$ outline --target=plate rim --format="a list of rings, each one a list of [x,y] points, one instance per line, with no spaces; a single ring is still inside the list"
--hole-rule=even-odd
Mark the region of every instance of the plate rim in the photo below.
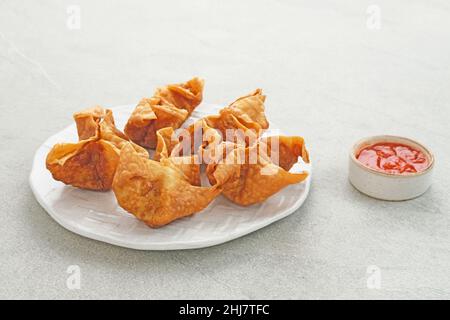
[[[301,183],[305,184],[305,189],[301,196],[297,199],[294,205],[283,212],[260,223],[253,224],[248,228],[242,231],[236,232],[231,232],[224,235],[212,238],[182,242],[177,241],[171,242],[161,242],[149,244],[139,244],[122,241],[81,228],[78,228],[71,223],[60,218],[59,214],[47,204],[42,195],[38,192],[35,179],[36,171],[40,170],[39,165],[40,156],[48,147],[47,142],[73,125],[72,123],[46,139],[36,150],[33,157],[32,167],[30,172],[28,181],[33,194],[40,206],[60,225],[64,228],[74,233],[90,239],[122,247],[136,250],[153,251],[186,250],[204,248],[219,245],[239,238],[254,232],[267,226],[290,215],[302,206],[309,194],[312,176],[312,162],[310,157],[307,179]],[[121,105],[119,106],[111,107],[112,110],[132,106],[130,105]]]

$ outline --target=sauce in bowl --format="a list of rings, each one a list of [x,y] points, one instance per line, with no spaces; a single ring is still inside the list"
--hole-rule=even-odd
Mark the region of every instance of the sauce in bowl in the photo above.
[[[430,165],[430,161],[426,155],[421,151],[410,146],[404,144],[388,142],[381,142],[363,148],[356,155],[357,160],[366,167],[382,172],[390,174],[411,174],[421,172],[427,169]]]

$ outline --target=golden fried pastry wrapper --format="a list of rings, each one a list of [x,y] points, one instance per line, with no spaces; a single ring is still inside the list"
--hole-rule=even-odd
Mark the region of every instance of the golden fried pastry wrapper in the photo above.
[[[176,155],[197,154],[200,156],[208,156],[216,146],[221,144],[223,140],[221,135],[219,131],[214,128],[210,127],[205,119],[200,119],[186,129],[183,134],[178,137],[180,142],[180,143],[172,148],[172,155]]]
[[[260,150],[267,150],[266,155],[274,159],[276,155],[277,164],[282,168],[287,171],[291,169],[294,164],[298,162],[298,158],[300,155],[304,162],[309,163],[309,155],[302,137],[296,136],[291,137],[285,136],[270,136],[261,138],[259,142],[261,144],[265,143],[265,148],[260,148]]]
[[[222,152],[234,147],[234,143],[248,146],[256,143],[259,136],[269,126],[264,113],[264,104],[265,98],[260,88],[250,94],[240,98],[221,110],[218,115],[208,116],[197,121],[184,130],[178,137],[179,144],[174,137],[174,131],[170,131],[171,138],[158,137],[157,150],[157,155],[154,160],[159,160],[159,155],[164,145],[170,145],[170,150],[165,156],[180,156],[194,154],[198,154],[207,163],[213,162],[212,158],[217,158]],[[165,128],[159,131],[161,132],[168,133]],[[231,142],[222,145],[223,140]],[[165,144],[158,142],[164,140]]]
[[[130,143],[125,135],[116,128],[111,110],[95,107],[95,108],[80,112],[74,115],[80,140],[78,143],[61,143],[57,144],[52,148],[47,156],[46,163],[47,169],[51,172],[54,179],[73,186],[85,189],[105,191],[110,189],[117,165],[119,161],[120,151],[125,143]],[[142,157],[149,157],[147,151],[135,144],[131,144],[135,151]]]
[[[163,158],[180,158],[184,155],[196,155],[192,156],[196,164],[203,164],[216,163],[224,159],[229,150],[236,148],[236,144],[227,141],[223,141],[221,136],[217,130],[209,127],[203,118],[195,123],[185,131],[183,131],[183,135],[176,135],[174,130],[171,128],[166,128],[158,130],[157,134],[158,140],[154,157],[154,161],[159,161]],[[196,140],[192,137],[196,134],[200,135]],[[196,145],[193,142],[201,142]]]
[[[269,124],[265,116],[264,109],[265,95],[263,95],[261,89],[256,89],[255,91],[248,95],[239,98],[228,106],[220,110],[218,115],[209,116],[205,118],[206,121],[209,126],[220,131],[225,140],[231,141],[239,143],[239,137],[227,137],[227,130],[237,130],[237,132],[244,133],[246,136],[241,142],[245,141],[247,146],[257,139],[264,129],[268,128]]]
[[[275,138],[273,137],[261,141],[249,148],[239,145],[221,162],[217,163],[212,163],[207,166],[207,174],[211,184],[222,185],[223,189],[222,194],[233,202],[245,206],[262,202],[288,185],[298,183],[303,181],[308,177],[308,172],[296,173],[291,173],[287,171],[298,160],[298,156],[302,156],[305,161],[308,162],[308,155],[304,146],[303,139],[299,137],[275,137],[280,141],[279,148],[280,167],[272,162],[269,156],[274,147],[268,145]]]
[[[168,158],[176,155],[172,155],[172,150],[179,145],[179,141],[175,135],[175,130],[171,127],[167,127],[157,131],[156,135],[157,137],[157,143],[155,152],[153,160],[160,161],[161,158]]]
[[[267,129],[269,125],[264,112],[265,111],[264,104],[266,96],[262,94],[262,89],[256,89],[255,91],[245,96],[239,98],[224,109],[229,109],[232,114],[242,123],[247,127],[250,128],[256,129],[257,127],[261,129]]]
[[[200,186],[200,162],[196,155],[188,156],[177,156],[173,149],[179,146],[178,140],[175,135],[172,127],[168,127],[157,131],[158,142],[154,156],[154,160],[164,163],[178,169],[178,170],[182,171],[188,181],[193,185]]]
[[[174,164],[170,159],[164,158],[159,162],[140,157],[131,145],[126,145],[122,150],[118,167],[113,182],[112,188],[120,206],[137,217],[151,227],[160,227],[180,218],[191,215],[203,209],[221,192],[218,185],[210,187],[201,187],[192,185],[187,177],[186,173]]]
[[[51,172],[54,179],[73,186],[85,189],[105,191],[110,189],[115,170],[119,159],[119,153],[111,143],[101,140],[97,140],[97,136],[77,143],[63,143],[57,144],[52,148],[47,157],[46,163],[47,169]]]
[[[99,123],[103,119],[107,116],[107,110],[99,106],[95,106],[95,107],[75,113],[73,117],[76,123],[79,139],[80,140],[85,140],[91,137],[96,135]]]
[[[157,141],[156,131],[166,127],[179,128],[197,106],[201,103],[203,91],[204,81],[198,78],[194,78],[185,83],[177,84],[172,84],[156,89],[153,97],[142,99],[131,115],[125,127],[125,133],[132,141],[142,146],[150,148],[155,148]]]
[[[204,85],[204,81],[196,77],[184,83],[176,84],[170,84],[166,86],[162,87],[156,89],[154,96],[159,97],[166,102],[179,108],[187,110],[189,114],[201,103]]]

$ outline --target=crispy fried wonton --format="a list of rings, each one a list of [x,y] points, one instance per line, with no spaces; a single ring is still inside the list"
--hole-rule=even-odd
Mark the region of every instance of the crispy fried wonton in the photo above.
[[[109,112],[105,109],[99,106],[95,106],[95,107],[75,113],[73,117],[76,123],[78,134],[79,140],[84,140],[96,135],[97,131],[100,121],[106,117]],[[107,121],[114,121],[112,118]]]
[[[122,150],[119,163],[112,187],[118,202],[120,206],[137,217],[151,227],[160,227],[180,218],[191,215],[205,208],[220,192],[220,186],[202,187],[193,185],[185,172],[173,163],[170,159],[163,157],[158,161],[141,158],[131,145],[127,145]]]
[[[128,138],[115,127],[112,111],[108,109],[104,109],[100,107],[96,107],[91,109],[74,114],[80,141],[77,143],[61,143],[57,144],[52,148],[47,156],[46,163],[47,169],[51,172],[54,179],[79,188],[103,191],[109,190],[111,187],[116,168],[119,161],[120,151],[125,143],[129,142]],[[138,155],[145,158],[149,155],[146,150],[133,143],[132,146]]]
[[[272,137],[263,139],[256,144],[247,148],[241,145],[237,145],[235,149],[227,155],[225,159],[217,163],[210,163],[207,167],[207,174],[209,179],[212,184],[222,185],[223,189],[222,194],[233,202],[237,204],[245,206],[262,202],[288,185],[298,183],[303,181],[308,177],[308,172],[294,173],[287,171],[298,161],[298,157],[301,156],[305,162],[309,162],[308,154],[304,146],[303,138],[297,137]],[[278,155],[280,160],[278,165],[273,162],[270,156],[274,148],[280,149]],[[270,143],[274,140],[278,140],[278,143]]]
[[[172,153],[173,149],[179,145],[179,141],[175,135],[175,130],[171,127],[167,127],[157,131],[156,135],[157,137],[157,143],[155,153],[153,159],[156,161],[160,161],[161,158],[168,158],[175,155]]]
[[[211,127],[220,131],[225,141],[226,140],[236,142],[240,139],[248,145],[250,145],[249,139],[255,139],[260,136],[263,130],[268,128],[269,124],[265,116],[264,109],[265,95],[263,95],[261,89],[256,89],[255,91],[245,96],[239,98],[228,106],[220,110],[218,115],[209,116],[205,118],[206,123]],[[244,140],[236,134],[245,134]],[[228,132],[233,134],[230,138],[227,134],[227,130],[233,130]]]
[[[285,136],[270,136],[268,137],[264,137],[260,139],[260,144],[265,144],[265,148],[260,148],[260,150],[266,150],[266,154],[273,159],[276,155],[277,164],[282,168],[287,171],[291,169],[294,164],[298,162],[298,158],[300,155],[304,162],[309,163],[309,155],[302,137],[296,136],[291,137]]]
[[[173,128],[168,127],[163,129],[158,130],[157,134],[158,140],[154,157],[155,161],[165,162],[182,171],[186,178],[192,185],[199,186],[200,184],[200,162],[197,155],[185,156],[176,156],[180,153],[174,151],[173,149],[179,146],[178,140],[174,134]]]
[[[201,103],[203,93],[204,81],[198,78],[193,78],[185,83],[177,84],[172,84],[159,88],[157,88],[152,98],[145,98],[141,100],[131,115],[125,127],[125,133],[132,141],[144,147],[155,148],[157,141],[156,133],[158,130],[166,127],[179,128],[197,106]]]
[[[248,146],[256,143],[258,138],[263,131],[269,127],[269,123],[266,119],[264,111],[264,105],[265,97],[262,93],[262,89],[257,89],[249,95],[239,98],[228,106],[220,110],[218,115],[213,115],[205,117],[195,122],[184,130],[181,134],[174,135],[174,130],[170,131],[171,138],[169,139],[166,135],[170,132],[165,129],[159,130],[166,136],[165,140],[170,147],[170,151],[168,155],[173,156],[196,154],[203,156],[203,160],[208,160],[209,157],[217,157],[213,153],[217,153],[216,146],[222,150],[226,150],[233,146],[234,143]],[[155,159],[158,160],[160,151],[157,146],[157,155]],[[231,143],[222,145],[223,140]]]
[[[205,156],[209,155],[216,146],[222,143],[223,139],[220,133],[217,129],[210,127],[205,119],[200,119],[190,126],[179,135],[178,134],[178,139],[179,143],[175,145],[171,148],[171,156],[178,155],[196,154],[200,156]]]

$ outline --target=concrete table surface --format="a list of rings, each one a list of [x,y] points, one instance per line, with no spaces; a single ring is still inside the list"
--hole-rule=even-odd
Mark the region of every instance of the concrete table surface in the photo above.
[[[450,298],[450,102],[450,6],[448,1],[289,1],[81,1],[34,1],[0,0],[0,198],[0,298],[296,298]],[[305,137],[314,160],[314,173],[311,193],[304,206],[288,218],[242,238],[219,246],[191,251],[145,252],[126,249],[87,239],[67,231],[50,218],[35,200],[28,185],[28,176],[34,152],[46,138],[70,124],[72,112],[97,104],[108,106],[135,103],[142,97],[151,95],[156,85],[185,80],[196,74],[206,79],[205,100],[225,104],[257,87],[262,87],[267,95],[267,116],[291,132]],[[383,202],[361,195],[347,182],[347,152],[355,140],[368,135],[385,133],[403,135],[417,139],[430,147],[437,158],[433,187],[421,197],[407,202]],[[68,267],[78,265],[81,276],[81,289],[67,287]]]

